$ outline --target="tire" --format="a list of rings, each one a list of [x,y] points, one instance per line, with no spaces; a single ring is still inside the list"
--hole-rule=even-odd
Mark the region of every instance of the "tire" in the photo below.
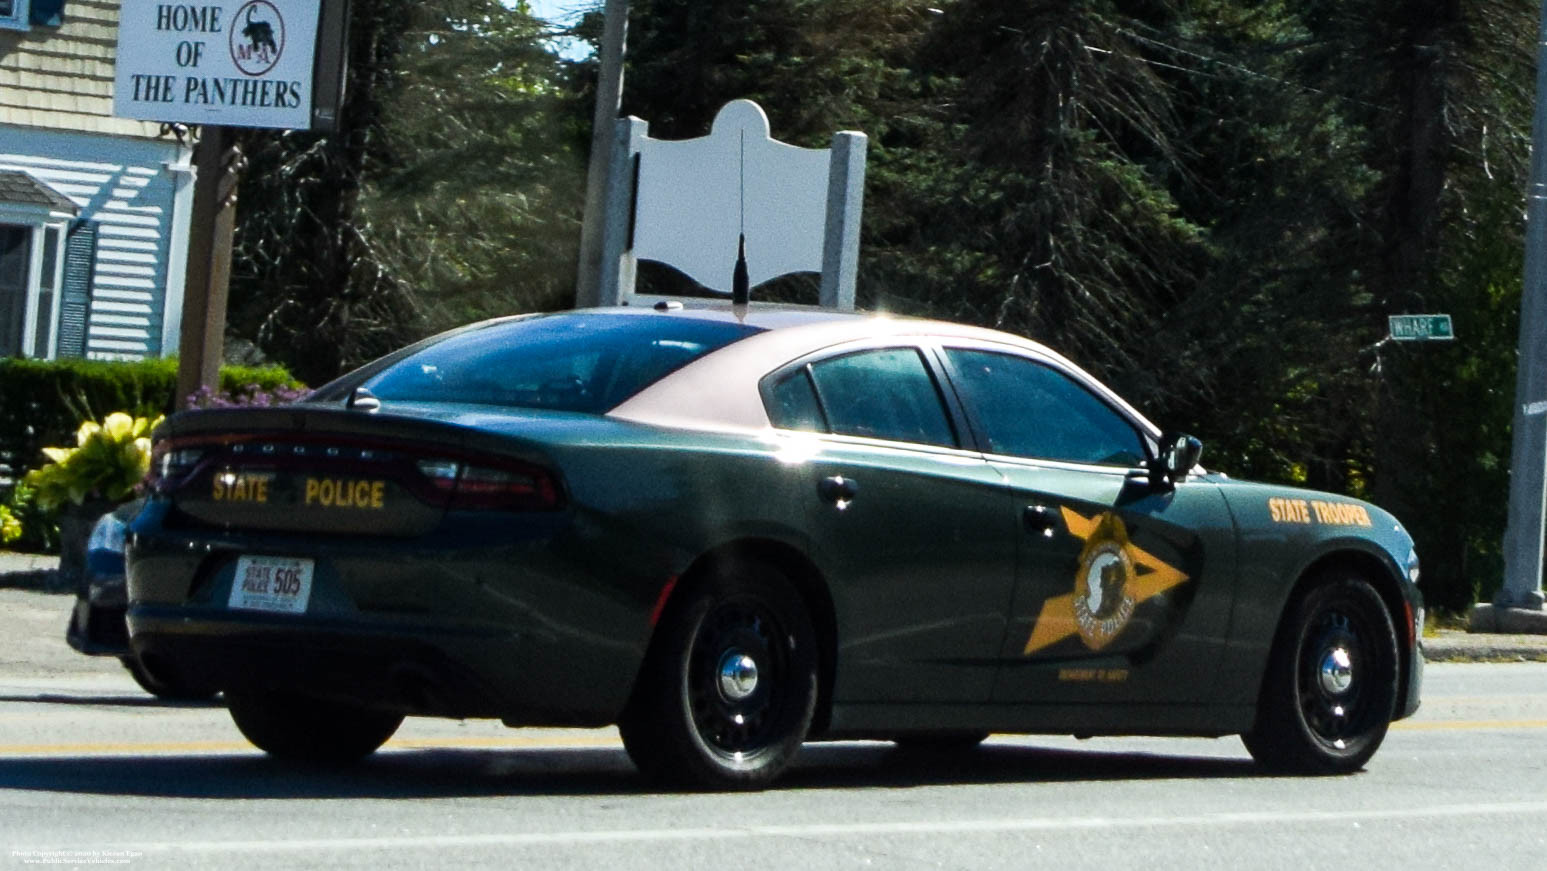
[[[337,765],[355,762],[374,752],[392,736],[404,719],[401,713],[384,712],[282,692],[227,692],[227,702],[232,719],[245,737],[258,748],[276,758],[314,764]]]
[[[771,783],[792,761],[808,732],[815,712],[818,685],[818,652],[812,621],[803,599],[780,573],[759,564],[737,564],[712,575],[667,611],[648,652],[632,700],[618,723],[625,747],[637,767],[651,780],[709,789],[759,789]]]
[[[1293,601],[1271,652],[1254,729],[1241,737],[1256,761],[1270,770],[1309,774],[1347,774],[1361,769],[1382,743],[1394,714],[1399,670],[1396,631],[1383,601],[1367,581],[1352,575],[1332,575]]]
[[[205,701],[213,698],[219,692],[214,689],[186,684],[181,681],[152,673],[136,656],[121,656],[120,661],[139,686],[147,692],[159,698],[174,701]]]

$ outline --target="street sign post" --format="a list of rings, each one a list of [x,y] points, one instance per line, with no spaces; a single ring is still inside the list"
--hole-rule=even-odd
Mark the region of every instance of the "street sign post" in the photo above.
[[[1390,338],[1395,341],[1450,341],[1455,339],[1451,316],[1447,314],[1405,314],[1388,316],[1389,332]]]

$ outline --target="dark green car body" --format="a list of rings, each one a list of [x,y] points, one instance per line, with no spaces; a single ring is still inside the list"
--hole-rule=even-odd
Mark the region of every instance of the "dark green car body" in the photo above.
[[[355,392],[414,349],[327,386],[311,401],[279,408],[202,411],[172,416],[157,433],[159,455],[186,450],[178,479],[161,479],[129,537],[129,624],[134,652],[158,670],[220,689],[276,689],[413,715],[498,718],[512,725],[599,725],[617,722],[632,699],[664,612],[706,571],[743,561],[772,567],[798,590],[817,632],[820,686],[810,737],[881,737],[949,731],[1226,735],[1254,729],[1271,657],[1297,595],[1332,571],[1358,576],[1376,590],[1391,619],[1399,669],[1393,717],[1409,716],[1419,705],[1421,601],[1411,538],[1389,513],[1346,497],[1241,482],[1197,468],[1165,475],[1161,433],[1061,358],[1023,340],[941,324],[826,315],[750,316],[732,342],[705,352],[598,412],[409,397],[362,409]],[[1132,425],[1146,455],[1128,463],[1071,462],[999,452],[959,370],[987,352],[1024,355],[1057,370]],[[901,349],[925,362],[953,433],[945,445],[838,433],[840,414],[825,403],[822,425],[781,429],[774,391],[822,361],[873,348]],[[544,501],[511,509],[445,501],[416,476],[442,461],[529,471]],[[308,561],[310,594],[298,614],[231,606],[238,561],[255,555]],[[561,317],[732,320],[726,312],[578,313]]]

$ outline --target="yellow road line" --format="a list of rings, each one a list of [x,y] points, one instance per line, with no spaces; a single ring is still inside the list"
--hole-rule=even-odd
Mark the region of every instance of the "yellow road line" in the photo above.
[[[1547,720],[1441,720],[1439,721],[1403,721],[1392,724],[1391,729],[1395,731],[1468,731],[1538,729],[1547,729]]]

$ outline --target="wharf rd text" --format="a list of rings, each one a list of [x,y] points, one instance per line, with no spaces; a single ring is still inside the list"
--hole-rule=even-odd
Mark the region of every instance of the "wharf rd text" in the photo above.
[[[160,4],[157,8],[157,21],[156,30],[161,31],[218,33],[222,30],[220,21],[223,10],[220,6],[202,6],[171,4]]]

